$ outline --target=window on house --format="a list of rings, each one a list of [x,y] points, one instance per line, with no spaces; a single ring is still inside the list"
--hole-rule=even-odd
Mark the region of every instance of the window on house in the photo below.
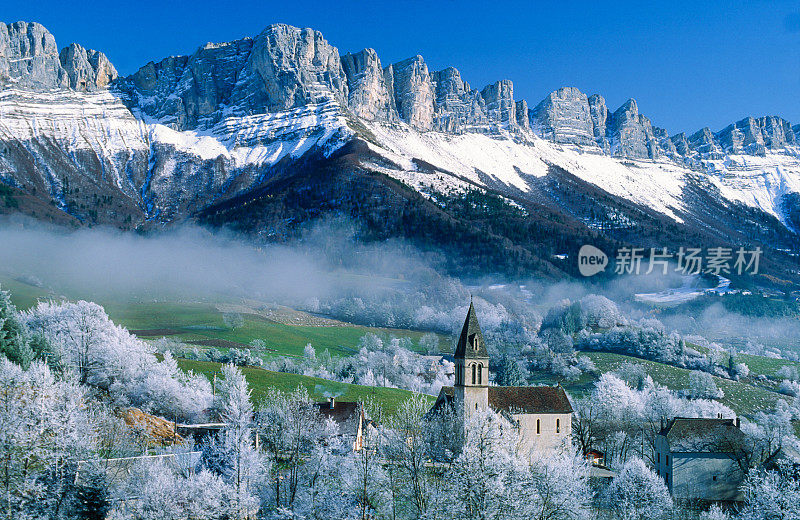
[[[669,466],[669,455],[666,455],[665,460],[667,466]]]
[[[476,401],[475,405],[475,409],[478,410],[478,404]]]
[[[717,477],[715,474],[712,478],[713,481],[717,481]]]
[[[560,419],[556,419],[556,433],[560,433]]]
[[[476,384],[476,365],[474,364],[472,364],[472,383],[473,385]]]
[[[536,424],[536,433],[539,434],[541,433],[540,423],[540,419],[537,419]]]
[[[479,364],[478,367],[478,384],[482,384],[482,364]]]
[[[657,453],[657,463],[660,463],[660,453]]]

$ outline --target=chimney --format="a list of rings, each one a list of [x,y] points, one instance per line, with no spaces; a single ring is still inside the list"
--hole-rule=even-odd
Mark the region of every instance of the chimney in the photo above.
[[[329,405],[330,409],[334,409],[335,403],[335,397],[332,396],[328,398],[329,402]]]
[[[735,426],[738,428],[740,428],[740,418],[737,416],[735,419]]]

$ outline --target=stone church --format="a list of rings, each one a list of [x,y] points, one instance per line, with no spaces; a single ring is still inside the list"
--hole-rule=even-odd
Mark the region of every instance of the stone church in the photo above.
[[[553,450],[571,443],[571,422],[573,410],[566,392],[561,386],[506,387],[489,385],[489,356],[472,302],[471,303],[455,351],[455,384],[451,387],[443,387],[433,407],[433,411],[446,406],[452,407],[461,417],[466,418],[475,411],[491,409],[504,415],[520,429],[520,452],[529,454],[542,450]]]

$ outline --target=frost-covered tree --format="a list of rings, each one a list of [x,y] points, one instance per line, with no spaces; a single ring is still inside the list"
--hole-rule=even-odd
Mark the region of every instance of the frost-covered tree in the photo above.
[[[521,500],[530,477],[528,464],[517,455],[518,431],[501,416],[489,410],[472,414],[467,420],[464,447],[448,472],[448,490],[443,495],[444,502],[436,508],[440,516],[447,518],[475,519],[480,520],[526,518],[532,517],[529,500]]]
[[[574,334],[585,328],[587,324],[587,317],[583,310],[579,302],[572,303],[567,299],[551,308],[542,323],[542,330],[551,328],[560,330],[568,335]]]
[[[0,492],[2,496],[0,508],[8,518],[21,518],[26,509],[35,506],[38,510],[51,514],[63,507],[74,472],[75,463],[94,449],[96,436],[90,421],[91,415],[87,406],[85,389],[70,381],[57,380],[46,365],[35,361],[27,371],[3,358],[0,362]]]
[[[243,316],[239,313],[235,312],[223,313],[223,321],[226,327],[234,330],[243,326],[244,324],[244,320]]]
[[[521,386],[525,384],[525,378],[517,360],[507,354],[504,354],[497,367],[495,382],[497,385],[504,386]]]
[[[442,484],[437,467],[427,464],[437,455],[438,449],[432,443],[440,440],[431,436],[424,416],[430,408],[429,402],[420,396],[413,396],[401,404],[399,408],[390,421],[386,433],[383,450],[388,460],[393,493],[405,496],[404,500],[395,500],[403,509],[407,509],[411,517],[420,517],[425,515],[432,499],[441,492]]]
[[[606,490],[603,499],[606,506],[614,513],[614,517],[623,520],[659,520],[668,517],[673,506],[672,499],[663,480],[650,469],[641,459],[633,458],[625,464]]]
[[[114,324],[99,305],[84,301],[74,302],[41,302],[34,308],[20,315],[31,335],[40,337],[50,345],[67,371],[74,373],[78,382],[107,391],[116,406],[138,406],[146,411],[166,416],[171,419],[201,420],[212,401],[211,387],[205,377],[183,372],[171,356],[165,355],[163,362],[158,361],[151,346],[132,335],[125,329]]]
[[[227,456],[223,467],[229,470],[223,472],[235,490],[235,500],[241,517],[251,506],[257,481],[262,475],[262,467],[259,454],[254,447],[253,406],[250,400],[250,389],[242,372],[233,364],[222,365],[222,377],[217,380],[214,409],[219,418],[226,426],[217,444]]]
[[[439,338],[436,334],[430,333],[426,333],[420,338],[419,343],[420,348],[423,353],[430,354],[435,354],[439,352]]]
[[[603,296],[591,294],[583,298],[580,302],[581,308],[586,318],[587,325],[591,327],[605,329],[611,328],[624,322],[623,316],[617,305],[614,302]]]
[[[30,344],[28,336],[15,307],[11,302],[10,295],[8,292],[0,290],[0,353],[10,360],[20,365],[24,368],[27,368],[36,356]]]
[[[589,431],[588,437],[582,433],[579,439],[591,439],[592,444],[606,453],[606,460],[613,465],[622,464],[634,453],[643,459],[652,460],[654,456],[655,437],[665,423],[675,417],[735,417],[735,413],[730,409],[715,401],[703,399],[688,399],[680,397],[666,388],[655,384],[649,376],[639,383],[637,388],[633,388],[616,374],[606,373],[600,376],[591,393],[591,408],[589,417],[581,416],[579,422],[588,421],[586,426],[579,424],[579,430]]]
[[[695,399],[718,399],[723,397],[724,393],[717,386],[712,375],[706,372],[692,371],[689,375],[689,386],[688,395]]]
[[[530,483],[525,489],[522,499],[530,501],[533,511],[531,518],[559,520],[581,520],[589,517],[592,492],[589,485],[589,468],[587,460],[578,453],[566,450],[561,452],[537,454],[532,458],[530,472]]]
[[[287,394],[271,389],[257,413],[257,431],[262,442],[262,446],[269,459],[269,466],[271,485],[265,492],[269,497],[265,505],[271,509],[295,511],[297,504],[309,500],[305,495],[308,490],[307,485],[314,478],[307,473],[315,470],[314,466],[307,466],[305,458],[307,454],[314,453],[318,445],[326,443],[329,436],[333,436],[336,432],[323,422],[316,406],[307,391],[299,386],[295,391]]]
[[[755,469],[750,472],[742,487],[745,501],[745,505],[740,516],[742,520],[784,520],[800,518],[800,481],[792,475],[790,468],[781,468],[775,471],[766,471],[762,469]]]
[[[145,461],[134,466],[130,477],[122,488],[117,491],[118,498],[123,500],[117,501],[109,517],[120,520],[181,520],[189,518],[199,520],[214,520],[247,518],[256,509],[256,503],[252,500],[245,504],[241,503],[234,487],[219,476],[205,470],[194,473],[185,474],[172,464],[162,461]],[[136,500],[129,499],[136,496]]]

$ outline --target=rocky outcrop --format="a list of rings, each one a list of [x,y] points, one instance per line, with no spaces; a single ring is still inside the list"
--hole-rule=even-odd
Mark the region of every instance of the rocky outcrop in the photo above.
[[[757,155],[763,155],[767,149],[776,150],[796,143],[796,138],[789,122],[773,115],[759,118],[748,117],[728,126],[716,135],[718,141],[723,150],[734,153],[743,153]]]
[[[417,56],[394,64],[387,70],[387,84],[391,82],[396,111],[402,120],[418,130],[429,130],[433,128],[434,116],[434,95],[430,75],[426,64],[421,56]]]
[[[675,157],[677,154],[677,149],[674,143],[673,143],[669,134],[665,129],[658,127],[652,126],[653,135],[657,146],[658,155],[665,155],[668,157]]]
[[[68,80],[66,72],[61,65],[57,45],[54,37],[45,27],[37,23],[16,22],[11,24],[0,23],[0,85],[13,82],[16,87],[49,89],[56,88],[62,88],[68,86]]]
[[[758,119],[757,121],[762,131],[762,135],[765,142],[765,146],[769,149],[774,150],[782,148],[788,145],[796,145],[798,141],[789,122],[777,116],[767,116]]]
[[[532,110],[531,117],[533,124],[534,131],[544,138],[556,142],[583,145],[592,145],[596,143],[595,130],[590,106],[587,96],[575,87],[564,87],[550,94]],[[605,121],[604,113],[601,118]]]
[[[689,155],[691,151],[689,142],[686,137],[685,133],[681,132],[681,133],[675,135],[670,138],[675,148],[677,154],[685,156]]]
[[[472,89],[468,83],[463,80],[458,70],[451,66],[441,71],[431,73],[435,94],[435,113],[434,130],[452,133],[462,133],[471,128],[481,127],[487,124],[486,111],[486,103],[480,93]]]
[[[658,152],[652,127],[649,119],[639,114],[637,104],[634,99],[630,99],[613,113],[610,124],[611,134],[611,145],[613,154],[617,156],[642,159],[658,157]]]
[[[596,143],[607,153],[610,149],[610,144],[607,135],[607,126],[609,114],[605,99],[600,94],[594,94],[588,98],[589,112],[592,122],[593,135]]]
[[[37,23],[16,22],[8,25],[0,22],[0,86],[11,83],[17,88],[40,90],[68,88],[83,91],[106,87],[117,77],[117,71],[108,59],[102,52],[86,49],[75,43],[59,51],[54,37],[46,28]]]
[[[519,127],[526,130],[530,129],[529,109],[526,100],[521,100],[516,103],[516,114],[517,120],[516,122]]]
[[[70,88],[82,91],[93,90],[108,86],[118,75],[116,69],[102,52],[83,48],[80,44],[73,43],[60,51],[59,60],[67,74]]]
[[[0,85],[13,84],[16,88],[95,91],[113,84],[134,114],[145,114],[177,130],[211,128],[229,118],[317,107],[332,102],[365,121],[404,122],[418,130],[458,134],[466,132],[532,131],[542,138],[564,144],[598,147],[605,153],[633,159],[683,158],[717,158],[726,153],[761,154],[797,144],[800,140],[800,125],[793,126],[779,117],[746,118],[715,133],[706,128],[691,135],[680,134],[671,137],[639,112],[636,100],[630,99],[612,113],[601,95],[588,96],[575,87],[565,87],[551,93],[530,111],[525,101],[514,100],[513,82],[502,79],[479,90],[471,87],[454,67],[431,72],[421,55],[384,67],[373,48],[342,56],[318,31],[279,24],[270,26],[254,38],[245,38],[227,43],[203,45],[192,56],[175,56],[149,63],[127,78],[118,79],[116,70],[104,54],[73,43],[59,52],[54,38],[41,24],[20,22],[0,25]]]
[[[514,127],[517,125],[516,108],[516,102],[514,101],[513,82],[510,80],[502,80],[487,86],[481,92],[481,97],[485,100],[487,118],[491,121],[507,127]]]
[[[730,125],[718,133],[716,137],[719,143],[723,149],[735,152],[757,154],[764,154],[766,149],[761,131],[754,118],[749,117]]]
[[[283,24],[271,25],[255,38],[240,80],[242,85],[237,85],[232,97],[233,103],[246,103],[250,109],[269,112],[288,109],[334,99],[346,106],[348,96],[347,79],[342,67],[338,50],[327,42],[320,32],[308,28],[302,29]]]
[[[372,121],[395,121],[397,117],[392,99],[387,88],[383,70],[376,52],[372,49],[365,49],[355,54],[345,54],[341,59],[343,69],[348,81],[348,104],[351,111],[357,116]]]
[[[211,126],[226,116],[280,111],[334,100],[346,107],[348,100],[348,81],[343,69],[337,49],[328,44],[319,32],[285,25],[272,25],[254,39],[246,38],[223,44],[206,44],[189,57],[170,57],[156,64],[151,62],[120,83],[120,88],[129,94],[128,103],[178,130]]]
[[[688,138],[689,148],[692,150],[701,154],[706,154],[712,158],[717,158],[721,157],[722,153],[721,149],[713,132],[707,127],[704,128],[694,133]]]

